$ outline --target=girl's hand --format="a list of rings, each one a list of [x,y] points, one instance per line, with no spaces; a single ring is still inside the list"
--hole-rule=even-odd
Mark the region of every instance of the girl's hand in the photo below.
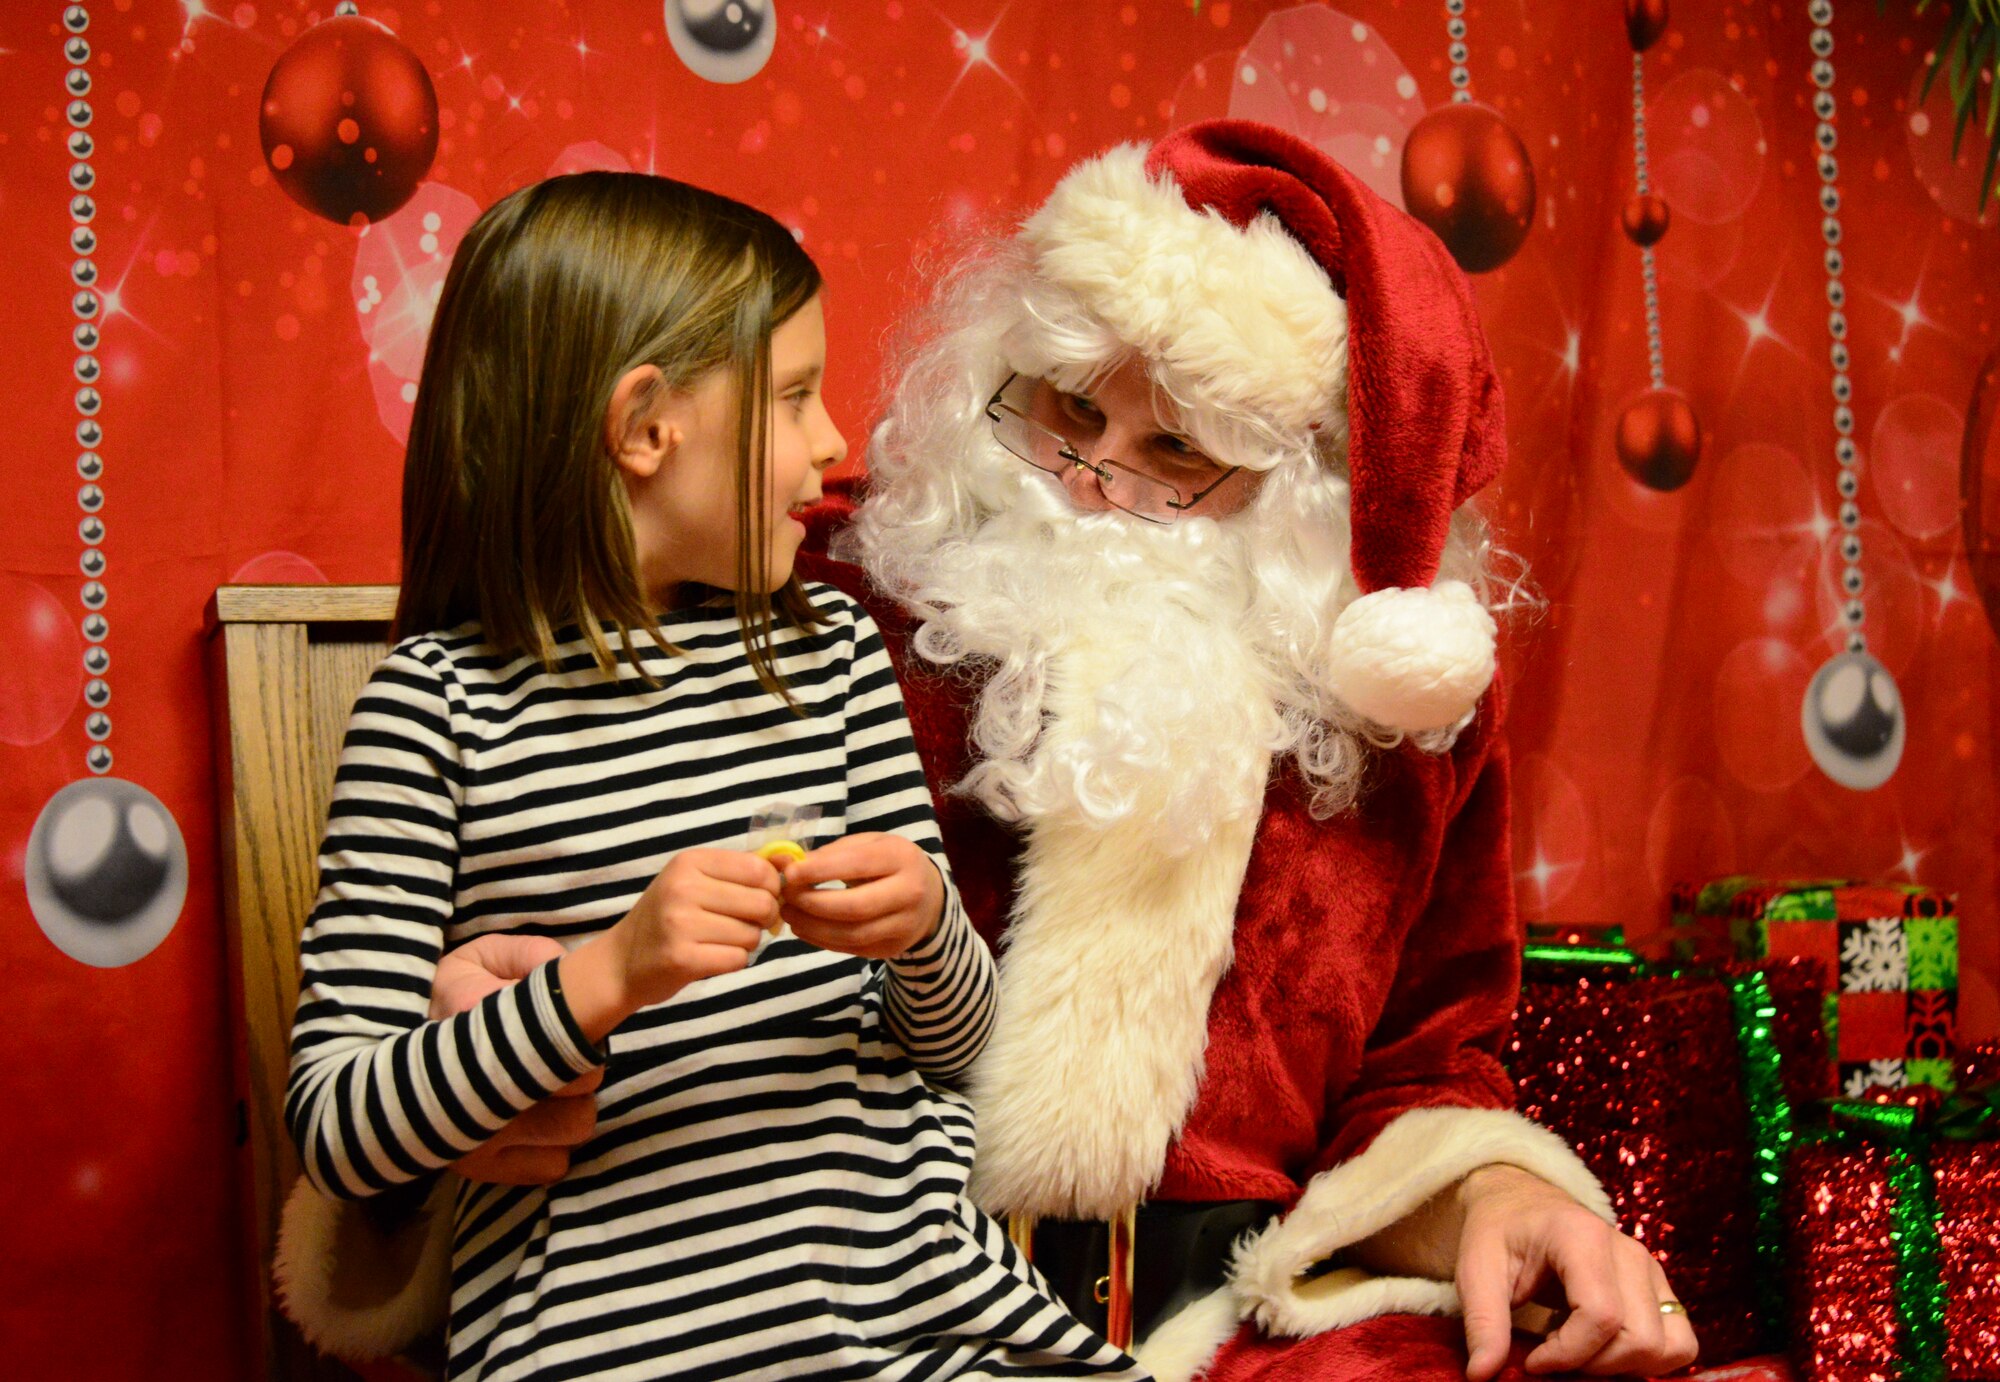
[[[1493,1164],[1473,1172],[1458,1187],[1464,1216],[1455,1269],[1469,1352],[1468,1379],[1482,1382],[1498,1373],[1507,1356],[1512,1308],[1557,1285],[1570,1310],[1557,1329],[1527,1356],[1524,1366],[1533,1373],[1578,1371],[1589,1374],[1655,1376],[1684,1367],[1697,1358],[1697,1341],[1684,1314],[1661,1314],[1660,1303],[1675,1299],[1664,1273],[1647,1250],[1538,1177],[1510,1166]]]
[[[938,868],[918,845],[903,837],[882,832],[845,836],[783,866],[782,915],[797,937],[823,949],[878,959],[894,959],[921,944],[934,933],[943,913],[944,885]],[[847,888],[815,891],[817,884],[843,880]]]
[[[780,875],[770,862],[744,851],[705,848],[684,850],[670,860],[624,917],[601,937],[616,959],[618,1021],[640,1008],[665,1001],[691,982],[744,969],[766,930],[779,916]],[[580,1011],[579,1022],[595,1040],[597,1020],[586,1020]],[[565,994],[569,995],[570,974],[564,971]]]
[[[556,1094],[518,1115],[480,1147],[451,1164],[451,1169],[468,1180],[511,1185],[551,1185],[567,1174],[572,1150],[588,1141],[595,1131],[595,1101],[592,1095],[602,1082],[601,1068],[560,1089]],[[491,993],[523,979],[541,965],[566,953],[563,946],[551,938],[522,934],[494,934],[477,938],[441,957],[435,974],[429,1016],[433,1021],[471,1009]]]

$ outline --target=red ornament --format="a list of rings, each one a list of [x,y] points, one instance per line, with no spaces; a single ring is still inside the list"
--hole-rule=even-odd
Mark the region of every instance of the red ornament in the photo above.
[[[1669,24],[1668,0],[1625,0],[1626,26],[1631,47],[1636,52],[1644,52],[1656,42]]]
[[[1670,227],[1670,211],[1664,200],[1655,195],[1643,194],[1632,197],[1625,205],[1621,218],[1624,234],[1641,248],[1651,247],[1662,239]]]
[[[410,200],[432,163],[438,143],[439,121],[435,90],[421,62],[385,27],[356,15],[326,19],[305,32],[274,64],[262,96],[259,125],[265,159],[284,191],[306,209],[339,223],[357,225],[384,218]]]
[[[1402,153],[1401,184],[1406,208],[1439,236],[1460,266],[1470,274],[1499,268],[1514,256],[1532,226],[1536,195],[1533,167],[1523,143],[1498,113],[1485,105],[1463,102],[1440,107],[1423,117],[1409,135]]]
[[[1700,425],[1686,397],[1678,389],[1662,388],[1647,391],[1626,406],[1617,423],[1616,446],[1621,464],[1634,479],[1649,488],[1663,492],[1677,490],[1692,478],[1703,440]]]

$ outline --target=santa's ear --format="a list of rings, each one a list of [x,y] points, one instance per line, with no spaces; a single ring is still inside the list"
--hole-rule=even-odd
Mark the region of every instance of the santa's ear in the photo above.
[[[651,364],[634,367],[619,378],[606,409],[603,427],[605,448],[616,464],[631,477],[644,480],[657,473],[682,437],[666,406],[670,392],[660,369]]]

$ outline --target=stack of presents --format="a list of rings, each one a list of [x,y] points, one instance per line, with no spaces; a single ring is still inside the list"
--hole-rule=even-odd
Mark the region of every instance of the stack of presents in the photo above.
[[[1610,1192],[1624,1227],[1659,1255],[1702,1340],[1704,1377],[1748,1382],[2000,1382],[2000,1043],[1961,1050],[1956,1038],[1957,922],[1953,897],[1921,887],[1769,882],[1740,878],[1675,889],[1670,927],[1639,955],[1616,929],[1530,927],[1523,995],[1510,1057],[1524,1112],[1570,1139]]]

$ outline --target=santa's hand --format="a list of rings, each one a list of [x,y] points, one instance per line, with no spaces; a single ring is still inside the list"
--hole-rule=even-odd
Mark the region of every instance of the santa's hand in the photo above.
[[[568,1172],[570,1152],[595,1134],[595,1093],[603,1079],[602,1069],[591,1072],[514,1118],[484,1144],[452,1164],[451,1169],[468,1180],[514,1185],[547,1185],[559,1180]],[[490,994],[530,976],[536,968],[563,955],[565,949],[551,938],[521,934],[495,934],[477,938],[441,957],[435,973],[429,1015],[434,1020],[472,1009]]]
[[[940,872],[920,846],[903,837],[884,833],[866,833],[843,837],[782,865],[782,916],[797,937],[823,949],[880,959],[896,958],[930,938],[941,919],[945,890]],[[844,882],[844,889],[820,889],[820,883]]]
[[[1660,1310],[1675,1297],[1659,1265],[1642,1245],[1617,1231],[1555,1187],[1522,1170],[1496,1164],[1471,1173],[1459,1187],[1465,1210],[1456,1269],[1469,1354],[1467,1378],[1480,1382],[1497,1375],[1507,1356],[1513,1307],[1558,1287],[1570,1310],[1557,1329],[1526,1357],[1525,1368],[1534,1373],[1570,1371],[1596,1375],[1658,1376],[1694,1362],[1697,1342],[1685,1315]]]

